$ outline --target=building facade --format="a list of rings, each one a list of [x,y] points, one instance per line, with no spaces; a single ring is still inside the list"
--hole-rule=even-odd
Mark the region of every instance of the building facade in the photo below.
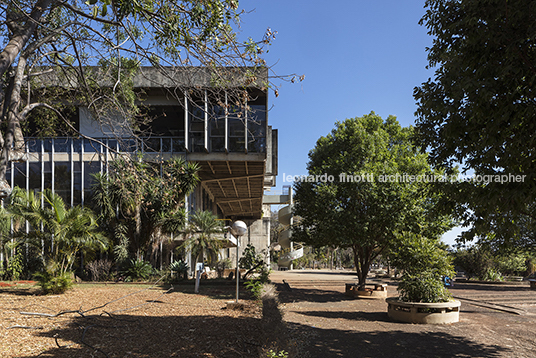
[[[268,124],[268,95],[266,89],[252,84],[241,88],[249,93],[245,106],[233,106],[228,90],[212,88],[209,76],[203,68],[169,69],[165,74],[152,68],[143,68],[134,80],[134,87],[140,90],[144,115],[148,120],[144,127],[136,132],[127,127],[118,125],[123,120],[116,118],[107,123],[93,120],[89,110],[83,107],[77,108],[75,122],[80,133],[80,137],[26,138],[27,161],[13,164],[7,174],[7,180],[10,185],[36,191],[50,189],[63,197],[66,203],[73,205],[83,205],[91,199],[92,174],[108,171],[110,162],[120,153],[136,153],[146,160],[161,161],[177,156],[200,164],[200,184],[186,200],[188,211],[210,210],[230,223],[235,220],[242,220],[248,224],[249,232],[242,240],[244,244],[251,243],[260,251],[268,249],[270,242],[269,206],[266,210],[262,203],[264,190],[274,185],[277,172],[277,131]],[[235,250],[223,249],[223,257],[234,260]]]

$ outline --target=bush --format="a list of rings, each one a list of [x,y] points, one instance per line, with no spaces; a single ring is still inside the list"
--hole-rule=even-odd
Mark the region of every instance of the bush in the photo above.
[[[17,248],[15,255],[9,259],[9,260],[6,271],[10,280],[15,281],[16,281],[20,280],[24,270],[23,255],[21,248]]]
[[[239,267],[243,269],[249,270],[253,268],[263,261],[262,255],[256,253],[256,250],[254,246],[250,244],[248,244],[244,250],[242,257],[239,260]]]
[[[142,260],[136,260],[132,259],[128,268],[125,273],[131,281],[142,279],[145,280],[152,274],[154,270],[150,263]]]
[[[44,294],[61,294],[72,288],[74,284],[73,279],[73,273],[69,272],[66,272],[57,276],[55,276],[51,273],[47,271],[39,272],[34,275],[36,279]]]
[[[419,274],[413,274],[406,273],[403,275],[398,287],[399,295],[399,299],[406,302],[418,302],[429,303],[448,302],[452,297],[448,290],[444,287],[440,277],[430,272],[423,272]]]
[[[180,279],[186,279],[189,268],[189,267],[185,262],[181,261],[173,261],[168,267],[172,275],[172,280],[176,277]]]
[[[86,265],[86,270],[87,270],[92,281],[104,281],[112,279],[112,271],[111,273],[112,266],[112,262],[104,259],[105,260],[96,260],[91,262]]]
[[[232,263],[230,259],[226,258],[228,259],[221,260],[216,262],[215,267],[216,270],[218,274],[218,278],[222,278],[223,274],[225,269],[229,269],[232,267]]]

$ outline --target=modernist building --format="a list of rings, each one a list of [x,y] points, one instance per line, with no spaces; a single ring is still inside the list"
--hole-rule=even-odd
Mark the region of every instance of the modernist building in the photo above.
[[[134,79],[135,88],[143,91],[143,104],[151,121],[143,133],[135,135],[127,130],[115,128],[113,124],[104,125],[93,120],[87,108],[80,107],[76,112],[76,122],[82,137],[28,138],[26,148],[29,159],[25,162],[12,164],[7,176],[8,182],[13,186],[39,191],[49,188],[63,197],[66,202],[72,205],[83,204],[90,198],[93,173],[107,171],[109,162],[119,153],[142,153],[143,158],[165,160],[173,156],[181,156],[200,165],[200,184],[186,200],[189,210],[211,210],[223,219],[244,221],[248,224],[249,234],[241,240],[244,244],[251,243],[260,251],[267,249],[270,243],[269,206],[265,214],[263,208],[263,190],[275,185],[277,170],[277,131],[268,125],[268,97],[266,89],[254,84],[245,87],[250,95],[246,110],[229,110],[230,95],[224,89],[214,91],[210,76],[204,68],[168,69],[164,73],[153,68],[143,68]],[[222,255],[233,259],[235,250],[226,249]],[[267,77],[267,72],[261,72],[260,77]],[[231,69],[230,76],[236,71],[241,69]]]

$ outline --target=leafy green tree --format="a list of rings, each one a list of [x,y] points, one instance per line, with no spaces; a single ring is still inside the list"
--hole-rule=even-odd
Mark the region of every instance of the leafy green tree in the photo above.
[[[146,1],[76,0],[5,0],[0,3],[0,35],[2,42],[0,49],[0,119],[4,125],[0,137],[1,159],[0,164],[1,194],[4,198],[12,190],[4,179],[8,163],[13,160],[24,160],[24,127],[36,125],[41,134],[51,135],[66,130],[71,134],[76,130],[67,113],[70,107],[85,107],[104,126],[116,129],[119,125],[116,119],[121,116],[126,122],[118,131],[131,133],[139,127],[135,119],[139,113],[136,101],[140,95],[133,90],[133,79],[144,65],[162,71],[156,76],[151,76],[150,81],[169,89],[168,97],[178,99],[185,95],[194,97],[199,94],[186,93],[168,84],[178,77],[183,81],[193,81],[201,76],[208,79],[206,89],[226,90],[230,103],[243,104],[248,95],[245,87],[252,84],[267,88],[270,80],[259,72],[268,68],[261,56],[276,34],[269,29],[261,39],[240,41],[237,30],[242,13],[237,0],[209,0],[203,1],[181,0]],[[184,73],[179,70],[186,66],[195,66],[193,73]],[[173,73],[165,71],[164,67],[173,68]]]
[[[533,45],[536,40],[536,2],[493,0],[487,1],[469,0],[427,0],[427,10],[421,22],[434,38],[433,45],[427,50],[430,68],[435,68],[435,77],[415,89],[414,95],[418,105],[416,125],[419,143],[427,150],[434,165],[450,169],[460,164],[464,173],[473,173],[482,180],[458,182],[442,187],[457,205],[458,216],[469,230],[462,237],[463,241],[492,233],[497,243],[504,246],[534,246],[536,189],[533,184],[536,178],[536,163],[533,158],[536,147],[534,135],[536,128],[536,104],[534,100],[536,49]]]
[[[428,238],[406,232],[403,232],[398,235],[397,245],[390,248],[388,255],[391,265],[406,272],[414,275],[423,272],[430,272],[437,280],[442,276],[447,276],[452,277],[455,275],[452,264],[452,258],[448,253],[444,244],[437,238]]]
[[[186,222],[186,214],[184,206],[184,198],[191,193],[199,181],[198,173],[199,167],[196,163],[188,162],[181,158],[177,157],[161,163],[151,163],[139,160],[132,161],[125,157],[118,159],[111,163],[111,169],[109,174],[99,173],[95,175],[95,181],[93,201],[100,215],[100,221],[107,231],[113,235],[115,244],[114,250],[118,259],[123,262],[132,253],[136,255],[137,259],[141,260],[144,254],[148,253],[152,262],[156,264],[156,256],[160,243],[169,238],[169,233],[177,233],[183,229]]]
[[[222,247],[222,238],[217,234],[223,234],[224,230],[224,226],[223,225],[212,212],[199,210],[189,216],[189,221],[185,229],[183,230],[184,240],[182,248],[188,251],[191,251],[196,261],[194,262],[203,262],[206,258],[209,263],[215,263],[218,259],[219,251]]]
[[[373,112],[368,115],[339,122],[329,135],[320,138],[315,147],[309,154],[308,177],[295,184],[295,203],[294,214],[301,218],[293,229],[293,240],[318,247],[327,246],[345,248],[351,248],[360,286],[364,286],[371,263],[388,248],[397,242],[397,233],[406,231],[437,238],[452,225],[448,217],[441,215],[436,206],[438,199],[432,191],[430,184],[416,178],[420,175],[432,175],[425,153],[421,155],[411,143],[412,128],[402,128],[392,115],[384,121]],[[413,180],[403,175],[414,176]]]

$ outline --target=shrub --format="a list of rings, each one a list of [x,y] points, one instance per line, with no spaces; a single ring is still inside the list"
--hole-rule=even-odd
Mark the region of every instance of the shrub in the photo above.
[[[229,269],[232,267],[232,263],[230,259],[226,258],[228,259],[221,260],[217,262],[216,261],[215,268],[218,274],[218,278],[221,278],[225,269]]]
[[[44,294],[61,294],[72,288],[74,284],[73,279],[73,274],[70,272],[65,272],[57,276],[54,275],[48,271],[39,272],[34,275],[36,279]]]
[[[181,261],[173,261],[168,267],[172,274],[172,276],[176,276],[183,279],[187,278],[187,274],[189,269],[189,267],[185,262]]]
[[[403,301],[410,302],[437,303],[440,302],[448,302],[452,297],[449,291],[444,287],[440,277],[430,272],[423,272],[418,274],[412,274],[406,273],[403,275],[398,287],[399,295],[399,299]]]
[[[142,260],[136,260],[132,259],[129,266],[125,272],[130,280],[137,280],[141,279],[146,280],[154,271],[150,263]]]
[[[110,280],[112,277],[111,268],[112,270],[112,262],[104,259],[105,260],[96,260],[91,262],[86,265],[86,268],[92,281],[103,281]]]
[[[9,275],[10,280],[14,281],[18,281],[21,277],[24,270],[23,257],[22,250],[18,249],[17,248],[15,255],[9,260],[8,265],[6,270]]]

